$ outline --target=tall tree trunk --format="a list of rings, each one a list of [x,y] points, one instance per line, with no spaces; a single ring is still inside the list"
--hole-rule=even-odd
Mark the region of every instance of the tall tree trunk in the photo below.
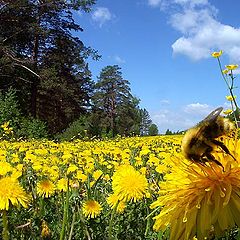
[[[31,92],[31,113],[34,118],[36,117],[37,109],[37,91],[38,83],[39,79],[37,79],[34,77],[33,79],[32,77]],[[39,35],[38,30],[39,29],[35,29],[35,33],[33,49],[32,55],[33,67],[34,71],[36,71],[37,73],[38,63],[39,45]],[[40,16],[38,16],[37,19],[37,26],[36,28],[38,28],[39,25],[40,27]]]

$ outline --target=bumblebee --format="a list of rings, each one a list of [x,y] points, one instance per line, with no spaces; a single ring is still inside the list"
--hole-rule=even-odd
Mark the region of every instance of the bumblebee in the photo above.
[[[198,163],[205,165],[206,162],[214,162],[220,166],[224,169],[222,164],[217,160],[213,157],[212,153],[216,147],[220,147],[225,153],[231,155],[235,159],[223,142],[219,141],[217,138],[230,135],[235,128],[235,124],[228,119],[219,115],[223,109],[221,106],[213,111],[204,119],[200,122],[194,127],[189,129],[186,133],[183,138],[181,147],[183,153],[186,158],[193,162]]]

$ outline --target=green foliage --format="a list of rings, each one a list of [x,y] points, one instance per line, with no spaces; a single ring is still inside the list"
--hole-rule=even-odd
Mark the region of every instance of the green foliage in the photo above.
[[[165,135],[173,135],[173,132],[171,130],[167,129]]]
[[[235,120],[237,123],[239,128],[240,126],[240,109],[238,108],[236,108],[233,112],[228,115],[227,114],[227,118],[228,118],[232,121],[234,122]]]
[[[82,116],[77,120],[71,123],[69,126],[63,133],[59,134],[56,135],[55,138],[61,141],[69,141],[75,139],[82,139],[88,136],[88,132],[90,127],[88,118],[86,116]]]
[[[0,95],[0,125],[9,122],[9,127],[14,129],[13,130],[13,134],[11,134],[12,138],[14,136],[18,138],[20,137],[29,138],[36,138],[34,139],[42,138],[46,138],[47,136],[47,127],[45,123],[38,119],[34,119],[33,117],[25,118],[22,113],[21,113],[19,104],[17,98],[17,93],[15,89],[11,88],[6,92],[5,93],[1,92]],[[0,130],[3,134],[3,129]]]
[[[179,131],[179,130],[175,132],[168,129],[167,129],[165,133],[165,135],[181,135],[185,134],[186,131]]]
[[[93,115],[96,115],[92,119],[98,119],[98,123],[99,127],[98,132],[107,136],[112,135],[111,138],[118,134],[123,135],[128,135],[136,129],[136,121],[138,121],[138,109],[139,99],[133,97],[131,93],[130,84],[128,80],[123,79],[121,69],[118,65],[114,65],[103,68],[100,74],[99,79],[95,86],[95,92],[93,98]]]
[[[140,109],[139,111],[140,119],[140,132],[141,136],[148,135],[149,135],[149,127],[151,126],[152,122],[152,121],[148,112],[145,108],[144,109]]]
[[[16,134],[19,137],[21,137],[29,139],[36,139],[47,138],[48,134],[47,128],[46,124],[42,121],[38,119],[34,119],[33,117],[28,117],[30,118],[22,118],[20,125],[20,127]]]
[[[16,90],[15,90],[12,88],[10,88],[7,92],[3,93],[4,92],[0,92],[0,125],[2,125],[4,123],[9,121],[10,122],[10,126],[14,128],[12,129],[15,130],[19,125],[21,114],[19,106],[17,99]]]
[[[82,123],[77,120],[80,116],[88,115],[89,122],[87,136],[113,137],[119,134],[127,136],[138,134],[147,135],[151,120],[145,109],[142,115],[138,105],[140,100],[132,95],[129,81],[123,78],[121,68],[117,65],[104,67],[100,73],[98,81],[95,85],[86,60],[90,57],[95,60],[100,59],[99,53],[90,47],[84,45],[80,38],[76,37],[76,32],[83,30],[74,18],[74,11],[90,12],[96,0],[62,1],[11,1],[7,0],[0,4],[1,13],[0,18],[0,90],[8,91],[12,85],[17,92],[7,95],[7,100],[0,104],[0,124],[8,120],[14,132],[23,137],[37,138],[46,136],[46,124],[48,127],[48,131],[51,136],[58,134],[64,139],[70,139],[77,136],[81,137],[85,136],[82,130]],[[45,121],[45,126],[40,120]],[[4,98],[0,96],[0,102]],[[29,120],[29,116],[34,117]]]
[[[149,128],[149,134],[150,136],[154,136],[158,135],[158,128],[156,124],[151,124]]]
[[[0,17],[0,70],[0,88],[8,89],[12,84],[18,90],[21,107],[26,112],[22,113],[26,116],[31,115],[47,122],[50,132],[54,134],[64,129],[73,121],[78,118],[80,114],[85,113],[90,106],[90,99],[93,89],[92,84],[91,73],[85,60],[89,57],[96,59],[100,58],[97,52],[84,44],[78,37],[74,36],[75,32],[83,30],[80,25],[76,23],[73,17],[73,11],[82,11],[89,12],[95,0],[63,1],[7,1],[0,5],[1,12]]]

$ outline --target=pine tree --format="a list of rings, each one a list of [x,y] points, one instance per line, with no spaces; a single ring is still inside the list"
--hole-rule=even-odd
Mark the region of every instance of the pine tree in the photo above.
[[[20,99],[24,99],[22,106],[26,110],[26,114],[31,113],[32,116],[37,116],[47,121],[49,126],[53,126],[52,132],[58,131],[66,127],[70,121],[76,118],[81,112],[85,112],[89,107],[89,101],[91,94],[91,74],[86,63],[86,58],[91,55],[95,60],[99,57],[96,51],[84,45],[78,37],[74,37],[72,33],[83,30],[73,19],[73,11],[82,11],[89,12],[91,7],[96,2],[93,0],[79,0],[69,1],[61,0],[57,1],[43,0],[24,0],[12,1],[8,0],[0,3],[0,76],[0,88],[5,89],[13,86],[20,91],[21,95]],[[56,125],[57,118],[59,121]]]
[[[137,117],[137,107],[139,100],[133,97],[131,93],[130,84],[128,80],[123,79],[121,69],[117,64],[112,66],[108,66],[102,69],[98,81],[95,86],[96,90],[93,98],[94,108],[94,113],[98,115],[100,124],[101,130],[113,136],[117,134],[128,134],[134,124]]]
[[[144,109],[140,109],[140,116],[141,120],[140,125],[140,135],[148,135],[149,133],[149,128],[152,123],[152,121],[148,112],[145,108]]]

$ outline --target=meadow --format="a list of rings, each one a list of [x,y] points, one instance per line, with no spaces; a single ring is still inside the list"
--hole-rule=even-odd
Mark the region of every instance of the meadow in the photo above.
[[[138,137],[117,138],[105,140],[89,139],[58,143],[53,141],[46,140],[16,141],[0,141],[0,200],[2,239],[85,239],[89,240],[100,239],[173,239],[239,239],[238,230],[240,215],[239,199],[240,173],[239,163],[232,160],[230,156],[223,153],[214,154],[218,161],[222,162],[225,170],[216,164],[210,162],[208,166],[193,164],[183,158],[181,151],[181,143],[182,135]],[[234,149],[238,148],[240,143],[229,140],[226,144],[232,153],[238,154]]]
[[[163,180],[163,176],[168,170],[167,160],[174,154],[179,154],[180,148],[181,136],[158,136],[154,137],[141,137],[119,138],[112,140],[91,140],[56,143],[52,141],[22,141],[18,142],[0,141],[0,183],[2,187],[0,191],[0,208],[2,212],[1,228],[3,228],[3,239],[111,239],[155,239],[161,239],[161,234],[153,231],[154,221],[151,216],[147,217],[152,211],[150,207],[151,203],[156,200],[159,189],[158,183]],[[118,176],[123,168],[123,176]]]

